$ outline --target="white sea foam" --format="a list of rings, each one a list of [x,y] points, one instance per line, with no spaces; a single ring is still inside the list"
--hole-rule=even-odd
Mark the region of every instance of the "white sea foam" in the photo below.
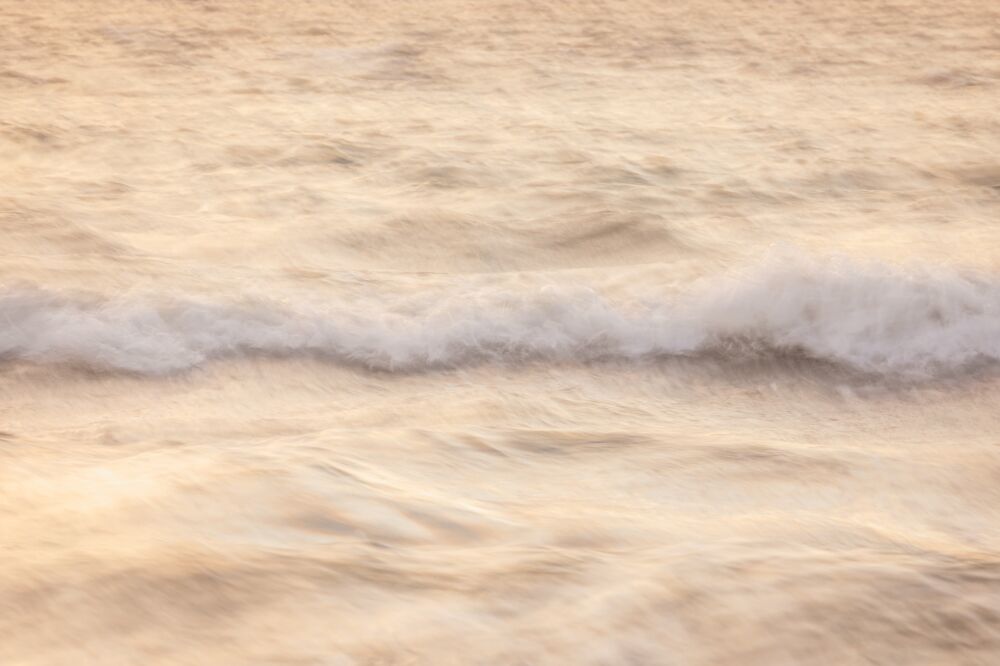
[[[771,259],[759,268],[696,284],[684,293],[658,293],[648,284],[627,302],[608,299],[592,288],[554,284],[516,291],[493,289],[460,290],[430,305],[411,303],[332,304],[322,307],[299,308],[262,303],[251,306],[186,301],[81,299],[39,290],[15,290],[0,294],[0,355],[8,359],[81,364],[93,368],[160,374],[184,370],[221,356],[258,354],[287,355],[307,354],[381,370],[421,370],[480,361],[634,359],[708,353],[732,355],[792,353],[877,373],[932,374],[1000,360],[1000,280],[946,270],[906,270],[846,261],[812,261]]]

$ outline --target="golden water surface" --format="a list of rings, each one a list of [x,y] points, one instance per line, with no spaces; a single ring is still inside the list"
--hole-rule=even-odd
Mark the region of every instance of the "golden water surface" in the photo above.
[[[0,664],[7,665],[724,665],[984,665],[1000,664],[1000,178],[1000,6],[986,0],[931,1],[569,0],[0,0]]]

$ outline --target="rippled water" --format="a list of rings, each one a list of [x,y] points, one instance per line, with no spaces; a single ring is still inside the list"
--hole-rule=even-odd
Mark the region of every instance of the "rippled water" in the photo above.
[[[312,1],[0,0],[0,660],[3,664],[630,665],[865,664],[986,665],[1000,662],[1000,123],[1000,12],[991,2],[745,2],[732,0],[349,3]]]

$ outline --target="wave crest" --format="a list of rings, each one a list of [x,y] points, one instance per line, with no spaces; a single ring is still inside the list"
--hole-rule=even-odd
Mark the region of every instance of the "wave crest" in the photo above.
[[[910,375],[932,374],[1000,360],[1000,283],[996,279],[948,270],[909,270],[842,260],[817,262],[783,257],[768,261],[754,269],[691,285],[689,290],[675,294],[649,285],[636,289],[629,300],[612,299],[591,288],[553,283],[520,290],[459,289],[431,305],[415,303],[344,303],[304,309],[269,303],[238,305],[179,300],[80,298],[37,289],[16,289],[0,293],[0,357],[38,362],[79,364],[92,368],[159,374],[185,370],[215,358],[237,355],[311,355],[381,370],[414,371],[483,361],[637,359],[712,353],[728,356],[793,353],[867,372]]]

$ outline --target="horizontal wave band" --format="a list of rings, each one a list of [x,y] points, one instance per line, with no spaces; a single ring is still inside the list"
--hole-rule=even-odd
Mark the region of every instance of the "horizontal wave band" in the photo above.
[[[212,359],[238,355],[316,355],[333,361],[392,371],[414,371],[487,361],[639,359],[712,353],[736,356],[791,353],[881,374],[927,375],[1000,360],[1000,281],[951,271],[910,271],[843,260],[819,262],[774,259],[755,269],[695,285],[687,293],[658,293],[648,285],[620,303],[587,288],[554,284],[521,290],[461,290],[428,306],[412,303],[347,303],[307,309],[273,304],[237,305],[178,300],[77,298],[37,289],[0,291],[0,357],[44,363],[71,363],[98,369],[160,375],[192,368]]]

